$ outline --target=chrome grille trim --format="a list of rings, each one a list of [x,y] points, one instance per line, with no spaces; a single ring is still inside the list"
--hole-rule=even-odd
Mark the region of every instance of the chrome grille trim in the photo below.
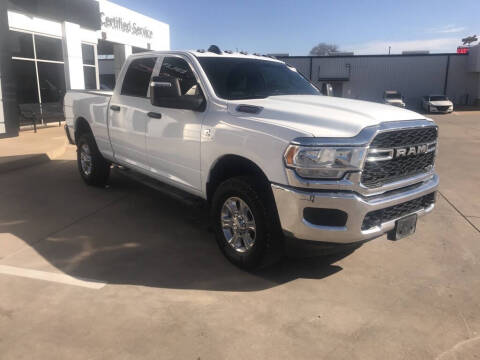
[[[328,190],[352,191],[366,197],[375,196],[394,190],[409,186],[413,184],[419,183],[431,180],[435,174],[434,168],[427,172],[392,182],[376,188],[370,188],[361,184],[361,172],[356,172],[348,173],[341,179],[337,180],[315,179],[308,179],[298,176],[293,169],[285,168],[286,176],[288,181],[288,185],[295,188],[309,190],[313,189]],[[290,143],[305,146],[362,146],[369,147],[376,135],[385,132],[413,128],[438,127],[433,120],[424,119],[422,120],[411,120],[388,122],[365,128],[355,136],[350,138],[315,138],[311,137],[307,138],[296,138]]]
[[[403,179],[407,179],[413,176],[431,171],[434,167],[436,146],[438,137],[438,127],[432,123],[432,126],[427,127],[404,129],[395,129],[378,134],[371,140],[366,160],[363,166],[361,178],[361,184],[368,188],[379,188],[389,183]],[[374,143],[381,146],[376,148]]]

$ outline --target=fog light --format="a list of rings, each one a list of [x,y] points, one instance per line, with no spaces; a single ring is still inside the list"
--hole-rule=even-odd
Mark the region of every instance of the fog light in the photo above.
[[[345,226],[347,221],[348,215],[343,211],[336,209],[312,208],[305,208],[303,212],[303,216],[305,220],[314,225],[336,227],[341,227]]]

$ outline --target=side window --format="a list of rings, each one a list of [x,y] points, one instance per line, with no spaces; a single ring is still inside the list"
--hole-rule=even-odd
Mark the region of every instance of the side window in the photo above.
[[[173,77],[178,78],[182,97],[183,96],[194,96],[199,95],[200,91],[195,77],[189,65],[184,59],[176,57],[166,57],[163,62],[160,71],[159,75],[168,75]]]
[[[122,87],[121,94],[122,95],[141,97],[147,97],[148,90],[151,76],[156,62],[156,58],[141,58],[132,61],[125,75]]]

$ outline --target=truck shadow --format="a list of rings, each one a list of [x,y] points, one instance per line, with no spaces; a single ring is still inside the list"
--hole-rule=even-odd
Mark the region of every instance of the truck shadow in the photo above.
[[[355,249],[328,256],[286,258],[274,266],[250,273],[237,268],[227,261],[218,248],[213,235],[208,229],[208,218],[205,208],[189,206],[147,187],[117,174],[112,174],[109,189],[97,189],[88,187],[77,177],[75,161],[69,161],[57,170],[58,181],[70,181],[67,186],[57,186],[55,196],[65,196],[64,203],[68,207],[84,206],[91,198],[112,195],[112,200],[105,205],[44,237],[36,238],[38,233],[26,227],[40,224],[48,219],[59,217],[66,208],[49,206],[49,211],[36,213],[34,223],[26,213],[23,219],[0,215],[0,233],[12,233],[30,245],[38,255],[63,272],[78,278],[94,280],[111,284],[125,284],[164,288],[185,289],[198,289],[216,291],[254,291],[266,289],[300,278],[321,279],[343,270],[335,262],[352,253]],[[70,202],[66,193],[74,191],[85,200],[80,203]],[[10,257],[9,262],[22,267]],[[37,183],[44,181],[37,176]]]

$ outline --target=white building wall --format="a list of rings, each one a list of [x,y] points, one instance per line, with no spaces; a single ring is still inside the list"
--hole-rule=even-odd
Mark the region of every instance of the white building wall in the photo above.
[[[8,18],[9,26],[11,30],[15,30],[26,31],[53,36],[62,37],[62,26],[60,22],[57,22],[48,20],[33,16],[30,16],[11,11],[8,11]]]
[[[82,57],[81,34],[79,25],[67,22],[62,23],[63,41],[63,47],[65,66],[65,76],[67,89],[85,89],[83,62]]]

